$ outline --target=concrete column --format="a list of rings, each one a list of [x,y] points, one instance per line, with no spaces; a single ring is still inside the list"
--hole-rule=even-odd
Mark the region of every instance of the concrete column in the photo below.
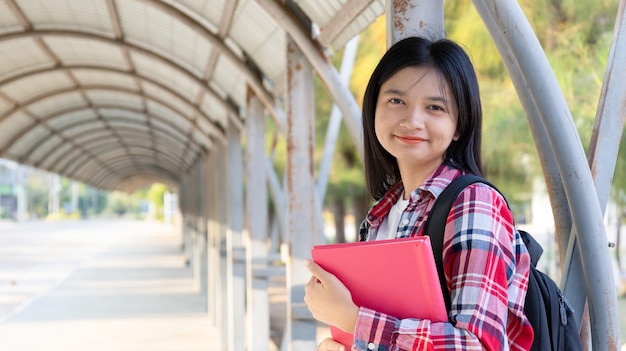
[[[227,134],[228,146],[228,174],[227,179],[228,195],[228,215],[229,231],[226,238],[227,272],[227,293],[228,319],[225,327],[227,331],[227,347],[229,351],[245,351],[244,326],[241,322],[245,320],[245,290],[246,286],[245,273],[245,252],[243,240],[244,217],[243,166],[243,159],[241,143],[241,131],[230,122]]]
[[[219,200],[217,196],[218,182],[216,172],[218,166],[218,155],[219,151],[215,147],[208,156],[208,161],[204,169],[208,174],[203,186],[206,190],[206,196],[210,196],[213,200],[208,202],[207,207],[207,240],[206,244],[207,252],[207,263],[208,295],[209,317],[210,325],[215,328],[219,326],[219,322],[220,312],[218,303],[219,271],[219,252],[216,243],[219,237],[218,207],[223,204],[218,204]]]
[[[287,334],[288,350],[293,351],[307,351],[316,349],[316,323],[303,301],[304,293],[304,286],[311,276],[303,261],[310,258],[310,249],[318,237],[315,230],[315,197],[314,164],[314,83],[313,68],[294,41],[288,38],[287,43],[287,142],[288,148],[286,170],[287,193],[286,197],[287,231],[290,256],[287,262]]]
[[[213,170],[219,187],[212,197],[216,200],[218,212],[218,222],[219,228],[216,243],[216,247],[219,253],[218,264],[216,268],[218,272],[218,285],[217,294],[218,312],[219,316],[217,321],[219,330],[221,331],[222,350],[226,351],[228,336],[228,308],[227,287],[228,283],[227,270],[227,255],[226,251],[228,230],[229,228],[228,209],[229,197],[227,175],[228,175],[227,148],[222,144],[215,144],[218,151],[218,167]]]
[[[207,263],[207,230],[206,193],[204,184],[205,180],[205,169],[206,160],[200,158],[196,164],[193,171],[192,193],[194,206],[194,221],[196,245],[196,257],[199,279],[203,301],[207,301],[211,293],[209,286],[207,274],[208,270]],[[211,306],[207,303],[206,308],[211,314]]]
[[[247,140],[245,156],[246,160],[246,205],[247,228],[248,234],[246,252],[247,310],[246,333],[247,349],[253,351],[264,351],[268,350],[270,324],[267,269],[267,260],[268,252],[265,242],[267,235],[267,216],[268,218],[266,177],[265,166],[265,135],[263,108],[257,97],[249,93],[246,123],[246,136]]]

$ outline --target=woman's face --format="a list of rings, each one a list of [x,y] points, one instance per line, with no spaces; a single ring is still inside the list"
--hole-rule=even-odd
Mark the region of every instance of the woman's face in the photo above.
[[[427,67],[406,67],[396,73],[382,85],[378,96],[375,113],[375,132],[378,140],[385,150],[395,157],[400,169],[427,169],[434,171],[443,161],[443,156],[451,142],[458,139],[456,131],[458,113],[456,105],[449,88],[445,82],[435,70]]]

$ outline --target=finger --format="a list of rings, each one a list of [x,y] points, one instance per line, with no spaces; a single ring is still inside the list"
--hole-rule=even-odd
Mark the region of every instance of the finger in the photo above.
[[[316,263],[310,260],[306,260],[308,261],[305,261],[306,267],[310,270],[311,274],[319,278],[323,276],[328,274],[329,273],[322,268]]]

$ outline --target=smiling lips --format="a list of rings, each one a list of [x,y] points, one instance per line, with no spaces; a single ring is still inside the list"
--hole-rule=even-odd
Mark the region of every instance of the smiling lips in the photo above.
[[[422,142],[426,140],[425,139],[420,137],[407,135],[396,135],[394,136],[402,142],[408,144],[417,144]]]

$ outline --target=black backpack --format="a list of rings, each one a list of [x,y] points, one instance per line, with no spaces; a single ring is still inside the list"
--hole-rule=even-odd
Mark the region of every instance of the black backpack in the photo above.
[[[531,350],[536,351],[559,350],[578,351],[583,349],[579,333],[579,328],[576,323],[573,309],[564,296],[556,283],[546,274],[536,269],[536,265],[543,251],[539,243],[529,234],[523,231],[519,231],[530,254],[532,263],[530,269],[527,294],[525,301],[524,311],[534,331],[534,338]],[[464,175],[457,178],[447,187],[437,199],[426,222],[424,234],[430,236],[435,259],[446,306],[449,312],[451,304],[449,293],[446,285],[442,261],[444,228],[449,213],[454,202],[462,190],[471,184],[479,182],[486,184],[497,190],[497,188],[483,178],[473,175]]]

